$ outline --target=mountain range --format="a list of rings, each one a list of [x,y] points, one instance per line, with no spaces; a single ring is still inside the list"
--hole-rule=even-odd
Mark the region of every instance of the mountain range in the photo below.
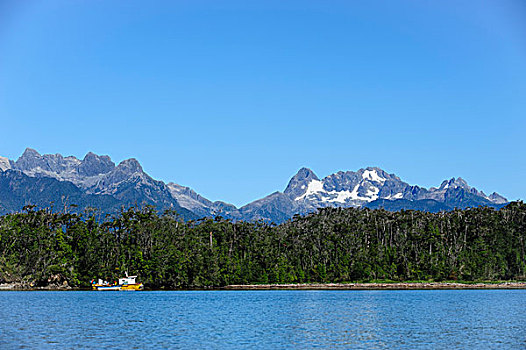
[[[337,172],[320,180],[311,169],[303,168],[291,179],[283,192],[276,192],[239,208],[226,202],[208,200],[190,188],[170,182],[166,183],[154,179],[147,174],[136,159],[127,159],[116,165],[109,156],[101,156],[90,152],[81,160],[72,156],[64,157],[59,154],[41,154],[30,147],[15,161],[0,156],[0,213],[20,211],[25,204],[46,207],[52,205],[61,209],[81,211],[92,207],[104,214],[117,214],[121,209],[136,205],[152,205],[161,211],[169,209],[174,210],[186,220],[219,215],[228,219],[250,221],[261,220],[269,222],[282,223],[297,214],[303,215],[325,207],[356,207],[383,208],[387,210],[413,209],[433,212],[479,206],[501,207],[509,201],[495,192],[490,195],[471,187],[461,178],[453,178],[442,182],[440,186],[427,189],[406,183],[396,176],[376,167],[369,167],[355,171]]]

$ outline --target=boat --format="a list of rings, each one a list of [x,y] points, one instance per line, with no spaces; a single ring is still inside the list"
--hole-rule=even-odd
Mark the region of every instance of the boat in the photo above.
[[[142,290],[144,287],[142,283],[137,283],[136,280],[137,276],[128,276],[128,273],[126,271],[126,277],[119,278],[118,282],[116,281],[112,283],[106,281],[101,279],[91,281],[92,289],[99,291],[120,291],[122,290],[127,291]]]
[[[121,290],[121,287],[117,285],[98,285],[93,289],[100,291],[116,291]]]
[[[129,276],[126,272],[126,277],[124,278],[120,278],[119,280],[119,284],[121,288],[120,290],[142,290],[144,287],[142,283],[136,283],[136,280],[137,276]]]

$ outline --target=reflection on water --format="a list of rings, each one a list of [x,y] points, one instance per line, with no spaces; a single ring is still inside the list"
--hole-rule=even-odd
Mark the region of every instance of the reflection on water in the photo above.
[[[180,292],[0,292],[0,348],[100,348],[106,346],[121,348],[331,348],[356,348],[377,349],[400,348],[526,348],[526,290],[460,290],[456,291],[202,291]]]

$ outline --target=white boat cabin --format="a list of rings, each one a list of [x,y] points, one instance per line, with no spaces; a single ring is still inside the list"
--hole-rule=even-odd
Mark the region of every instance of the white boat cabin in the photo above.
[[[136,284],[136,280],[137,276],[128,276],[124,278],[119,278],[118,284],[121,285]]]

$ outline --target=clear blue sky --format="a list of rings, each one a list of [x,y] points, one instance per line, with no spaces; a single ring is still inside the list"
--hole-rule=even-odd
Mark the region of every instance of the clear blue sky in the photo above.
[[[115,162],[135,156],[152,177],[189,186],[208,198],[241,205],[285,187],[290,177],[302,166],[310,167],[321,177],[340,170],[352,170],[376,165],[412,184],[437,187],[443,179],[460,176],[486,193],[496,191],[511,199],[526,198],[526,4],[523,0],[465,1],[307,1],[104,1],[0,0],[0,155],[16,160],[27,146],[42,152],[83,157],[88,151],[110,155]]]

